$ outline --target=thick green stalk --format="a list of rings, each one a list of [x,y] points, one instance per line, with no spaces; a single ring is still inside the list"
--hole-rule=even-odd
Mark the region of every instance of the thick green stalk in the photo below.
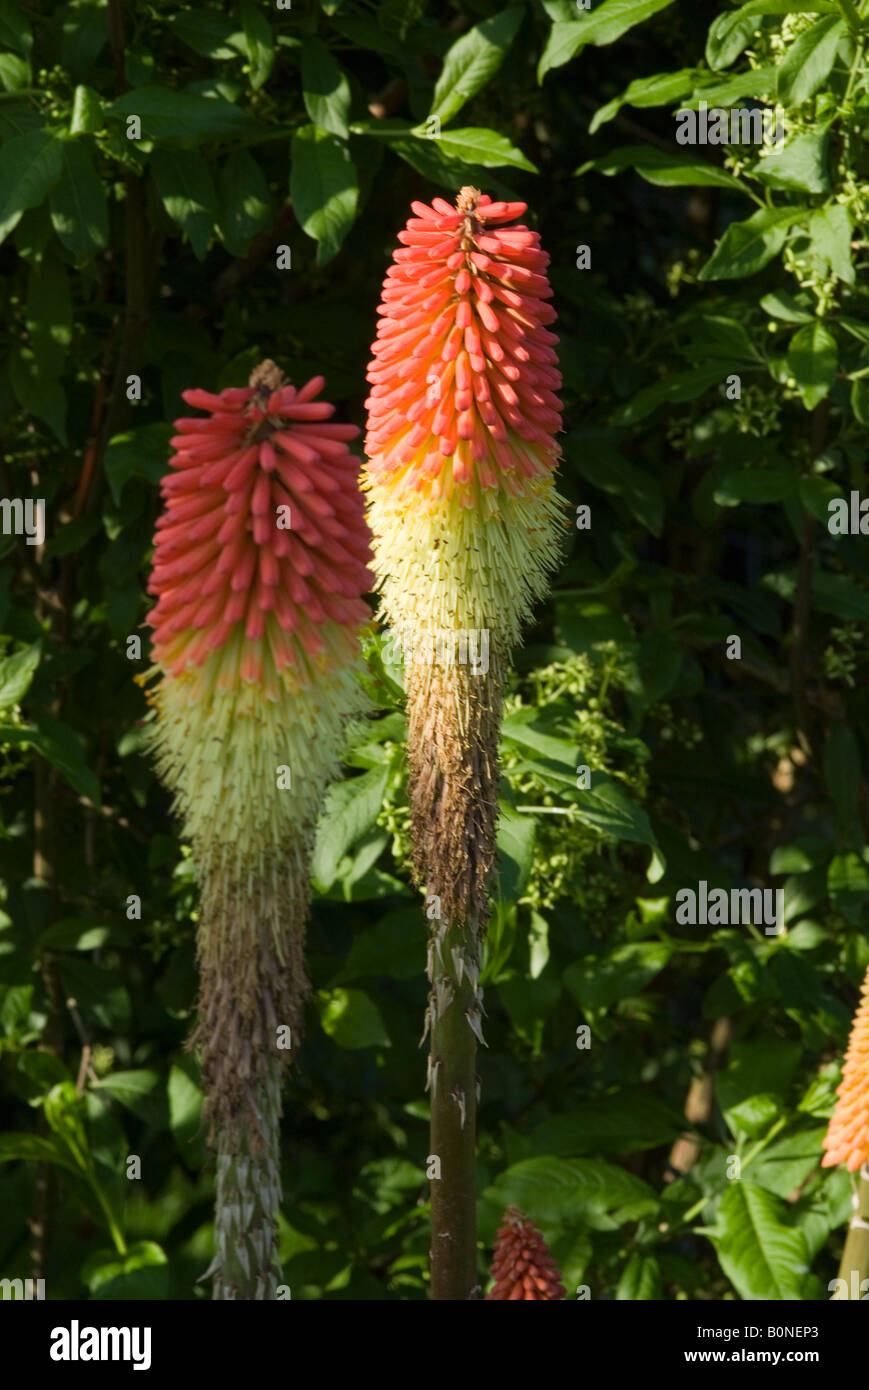
[[[215,1220],[215,1248],[213,1295],[214,1300],[273,1300],[281,1275],[277,1252],[277,1215],[281,1196],[280,1168],[281,1066],[273,1061],[263,1082],[260,1109],[263,1124],[259,1133],[243,1127],[238,1131],[221,1130],[217,1139],[217,1190]]]
[[[431,1207],[431,1297],[435,1300],[466,1300],[477,1296],[475,1148],[478,1081],[476,1070],[477,1041],[482,1042],[481,952],[488,916],[488,893],[494,860],[497,810],[497,746],[501,712],[502,668],[497,660],[485,674],[466,664],[439,666],[417,659],[405,667],[409,722],[408,749],[416,879],[426,885],[426,912],[431,925],[427,969],[431,985],[424,1034],[431,1033],[427,1086],[431,1094],[431,1133],[429,1159]]]
[[[429,1008],[437,1011],[438,1000],[442,1006],[432,1027],[429,1063],[429,1089],[431,1093],[430,1159],[439,1160],[430,1184],[431,1208],[431,1297],[435,1300],[468,1300],[478,1282],[476,1274],[476,1209],[475,1154],[477,1094],[476,1059],[477,1042],[467,1020],[478,998],[465,968],[460,983],[451,957],[454,950],[462,961],[467,959],[467,931],[446,928],[432,937],[432,986]]]
[[[832,1295],[835,1300],[869,1297],[869,1165],[864,1164],[860,1171],[855,1206],[846,1240],[839,1271],[839,1279],[844,1281],[845,1289]]]
[[[304,967],[304,944],[307,903],[306,855],[301,843],[283,860],[264,864],[242,884],[224,875],[220,857],[201,868],[204,883],[198,942],[200,989],[197,1027],[190,1045],[200,1051],[209,1143],[217,1154],[217,1186],[215,1220],[215,1257],[207,1273],[214,1275],[213,1298],[220,1300],[274,1300],[280,1277],[277,1255],[277,1225],[281,1196],[280,1167],[281,1079],[291,1054],[284,1040],[297,1044],[303,1003],[308,987]]]

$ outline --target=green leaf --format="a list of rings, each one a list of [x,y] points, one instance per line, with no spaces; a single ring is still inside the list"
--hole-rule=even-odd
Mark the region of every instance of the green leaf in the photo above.
[[[741,10],[737,11],[730,10],[716,16],[713,20],[708,32],[705,53],[706,60],[712,70],[720,70],[730,66],[742,52],[759,26],[759,19],[752,14],[746,16]]]
[[[407,61],[407,45],[402,43],[398,35],[378,24],[374,15],[367,17],[361,15],[347,16],[338,15],[332,25],[355,46],[362,49],[367,49],[382,56],[392,59],[396,64],[401,65]]]
[[[124,121],[128,115],[137,115],[141,118],[142,141],[155,141],[161,145],[192,146],[206,140],[232,137],[254,139],[268,128],[220,95],[206,96],[190,91],[180,91],[161,86],[146,84],[126,93],[107,108],[107,114]]]
[[[637,145],[617,148],[596,160],[582,165],[574,172],[578,175],[593,170],[609,176],[633,167],[647,182],[660,186],[706,186],[726,188],[746,192],[744,185],[731,174],[711,163],[685,156],[675,151],[669,152],[653,146]]]
[[[844,314],[838,317],[838,321],[844,329],[845,327],[850,335],[854,337],[860,342],[865,345],[869,345],[869,324]]]
[[[643,1301],[660,1299],[662,1295],[662,1284],[659,1264],[656,1257],[635,1252],[630,1257],[621,1275],[615,1293],[615,1300]]]
[[[388,913],[374,926],[355,935],[349,952],[330,984],[345,984],[357,979],[370,976],[382,976],[392,979],[408,979],[418,975],[424,962],[425,942],[422,918],[418,906],[398,908]]]
[[[780,1106],[775,1096],[768,1093],[759,1093],[746,1098],[724,1111],[724,1118],[734,1137],[738,1138],[741,1134],[753,1139],[762,1136],[779,1116]]]
[[[217,200],[210,169],[197,150],[173,150],[156,148],[150,156],[150,166],[159,195],[169,217],[180,226],[189,241],[198,260],[203,261],[212,238],[217,217]]]
[[[631,800],[618,783],[611,781],[599,773],[592,773],[592,785],[589,789],[576,791],[575,815],[578,820],[620,840],[647,845],[659,854],[659,848],[651,828],[646,811]]]
[[[787,1199],[803,1184],[813,1169],[817,1168],[826,1130],[826,1126],[807,1129],[795,1134],[786,1135],[764,1149],[751,1166],[751,1181],[782,1198]]]
[[[632,630],[622,614],[606,603],[590,600],[559,600],[556,593],[556,615],[559,638],[575,653],[589,652],[599,643],[610,641],[629,643],[632,638]]]
[[[720,359],[730,364],[730,371],[738,364],[754,365],[766,363],[756,341],[757,335],[749,332],[744,323],[721,314],[702,311],[686,316],[685,325],[692,338],[695,355],[699,357]]]
[[[869,593],[857,586],[850,577],[817,570],[813,578],[813,608],[820,612],[829,613],[845,621],[869,622]],[[788,574],[779,572],[767,575],[763,582],[787,601],[792,601],[795,587],[793,572]]]
[[[531,870],[536,832],[536,824],[532,817],[518,813],[502,799],[499,803],[499,813],[497,831],[497,844],[499,875],[499,894],[505,901],[516,901],[524,890]]]
[[[498,996],[506,1010],[515,1034],[539,1056],[546,1021],[558,1002],[563,990],[559,981],[552,972],[531,980],[517,973],[509,980],[498,980]],[[513,948],[514,934],[505,935],[499,941],[499,959],[510,959],[506,954],[506,947]],[[523,1153],[511,1156],[527,1156]]]
[[[323,1029],[338,1046],[353,1050],[371,1046],[386,1047],[391,1045],[380,1012],[368,995],[357,989],[337,988],[318,992],[317,1000]]]
[[[666,696],[678,680],[683,664],[683,650],[681,644],[675,637],[668,633],[651,629],[645,633],[640,641],[637,662],[638,688],[631,693],[637,693],[644,707],[651,706]]]
[[[60,1059],[48,1052],[27,1050],[19,1052],[17,1062],[18,1070],[33,1085],[34,1093],[29,1099],[42,1099],[54,1085],[71,1080],[68,1070]]]
[[[100,799],[99,782],[90,767],[84,762],[83,741],[73,729],[42,712],[40,718],[40,728],[33,725],[0,725],[0,744],[30,745],[62,772],[66,779],[78,793],[98,804]]]
[[[105,1093],[122,1104],[152,1127],[159,1129],[167,1128],[169,1119],[165,1092],[162,1087],[161,1077],[151,1069],[116,1071],[92,1085],[92,1089],[98,1093]]]
[[[0,147],[0,243],[4,240],[18,223],[25,210],[39,206],[60,178],[62,170],[63,143],[55,132],[39,128],[9,139]]]
[[[389,776],[389,768],[380,766],[373,768],[357,777],[333,784],[327,795],[323,812],[318,823],[315,845],[311,861],[311,875],[322,892],[335,881],[341,860],[354,843],[371,829],[381,808]]]
[[[24,413],[44,421],[62,443],[67,442],[67,394],[54,375],[46,371],[33,349],[21,343],[15,343],[8,362],[8,372],[15,396]]]
[[[797,475],[793,471],[785,469],[745,469],[726,475],[716,487],[713,496],[717,505],[728,507],[747,502],[764,504],[781,501],[796,490],[798,481]]]
[[[38,264],[33,264],[30,274],[27,303],[27,323],[29,339],[38,359],[40,372],[46,377],[60,373],[64,366],[72,340],[72,301],[69,272],[63,258],[44,255]]]
[[[644,108],[671,104],[692,91],[696,72],[694,68],[685,68],[675,72],[658,74],[632,81],[622,94],[598,109],[589,124],[589,133],[593,134],[604,124],[613,119],[624,105]]]
[[[117,939],[117,933],[108,927],[96,925],[86,918],[73,918],[59,921],[41,933],[37,941],[37,947],[41,949],[86,951],[100,948],[113,938]]]
[[[29,56],[33,43],[32,30],[24,15],[21,5],[14,0],[0,0],[0,43],[5,47],[11,48],[25,57]]]
[[[506,717],[502,724],[501,734],[503,738],[522,747],[527,747],[549,759],[566,767],[573,771],[577,763],[578,751],[576,744],[547,734],[535,726],[536,710],[532,708],[513,712]]]
[[[0,712],[5,712],[19,703],[29,689],[41,658],[42,650],[40,641],[0,659]]]
[[[613,422],[620,426],[632,425],[647,417],[660,405],[678,403],[695,399],[715,385],[724,385],[726,373],[722,366],[713,364],[669,374],[650,386],[642,389],[629,401],[614,413]]]
[[[819,520],[826,526],[830,519],[830,501],[843,499],[841,491],[831,480],[820,476],[813,475],[799,479],[799,495],[801,503],[810,514]]]
[[[602,1160],[589,1158],[566,1159],[547,1155],[525,1159],[507,1169],[483,1194],[485,1200],[502,1212],[508,1206],[514,1204],[535,1221],[570,1224],[579,1220],[599,1230],[612,1230],[625,1222],[656,1211],[658,1206],[654,1192],[645,1182],[621,1168]]]
[[[838,362],[837,342],[831,331],[821,322],[815,321],[798,329],[791,339],[785,359],[788,372],[796,381],[800,396],[807,410],[812,410],[826,397],[835,379]]]
[[[22,1160],[31,1163],[47,1162],[63,1168],[72,1173],[77,1174],[81,1171],[67,1154],[54,1141],[26,1132],[18,1133],[8,1132],[0,1136],[0,1163],[9,1161]]]
[[[549,925],[547,919],[540,913],[532,909],[529,915],[528,945],[529,949],[529,973],[532,981],[538,980],[545,968],[550,958],[549,935]]]
[[[761,298],[760,305],[768,315],[785,322],[800,324],[813,322],[814,316],[807,308],[803,308],[793,296],[784,291],[774,291]]]
[[[170,452],[169,440],[173,432],[171,425],[154,422],[112,437],[105,452],[104,469],[113,499],[116,503],[120,502],[125,484],[133,477],[142,477],[152,486],[156,486],[167,471]]]
[[[685,1119],[678,1111],[641,1089],[626,1088],[601,1098],[583,1098],[579,1112],[549,1116],[532,1132],[530,1138],[538,1150],[564,1156],[576,1156],[598,1149],[613,1154],[638,1152],[670,1143],[685,1129]]]
[[[720,69],[729,66],[742,52],[753,36],[761,27],[761,22],[764,15],[803,13],[817,14],[824,12],[836,12],[837,8],[833,0],[751,0],[735,10],[730,10],[716,16],[710,27],[706,47],[706,60],[711,68]]]
[[[841,831],[846,831],[853,825],[857,810],[857,800],[861,776],[861,760],[859,746],[855,735],[848,725],[840,723],[831,724],[823,753],[823,769],[825,784],[835,806],[837,822]]]
[[[616,948],[608,957],[597,956],[574,962],[563,971],[563,982],[582,1009],[589,1014],[608,1009],[619,1000],[635,996],[667,965],[673,950],[673,946],[660,942],[638,942]]]
[[[804,873],[825,862],[829,855],[829,848],[826,841],[820,837],[801,837],[790,844],[776,847],[770,856],[769,871],[771,875]]]
[[[839,43],[847,31],[844,21],[835,15],[826,15],[797,36],[777,70],[776,94],[780,102],[792,106],[799,105],[813,96],[826,80],[834,64]]]
[[[347,75],[322,40],[311,35],[303,40],[301,60],[303,99],[308,116],[315,125],[345,139],[349,133],[348,120],[351,102],[351,92]]]
[[[67,996],[75,998],[86,1027],[124,1032],[129,1028],[132,1010],[129,992],[121,981],[120,971],[99,966],[72,953],[66,953],[57,957],[62,984]]]
[[[808,1251],[803,1231],[785,1223],[786,1206],[780,1200],[752,1181],[731,1181],[721,1200],[716,1227],[710,1235],[723,1271],[744,1300],[802,1300],[808,1271]]]
[[[702,101],[709,107],[730,108],[747,98],[754,98],[757,103],[774,88],[776,68],[772,65],[748,69],[723,78],[701,73],[693,95],[683,103],[683,109],[698,110]],[[728,116],[726,124],[728,138],[724,143],[736,146],[753,144],[762,138],[767,129],[775,131],[774,112],[768,111],[764,114],[757,104],[724,113]]]
[[[0,84],[5,90],[10,92],[23,89],[30,85],[31,77],[30,65],[27,60],[14,54],[6,53],[0,53]]]
[[[50,206],[52,225],[61,242],[74,256],[78,263],[89,260],[106,245],[108,237],[108,212],[104,187],[95,167],[87,143],[80,139],[66,140],[62,146],[63,160],[60,178],[51,193]]]
[[[831,207],[819,209],[810,216],[808,225],[811,241],[810,254],[820,262],[821,272],[825,277],[829,273],[851,286],[855,284],[855,271],[852,263],[851,242],[853,227],[851,213],[843,204],[835,204]]]
[[[499,69],[518,31],[524,12],[520,6],[511,6],[476,25],[455,42],[446,55],[441,73],[435,86],[430,115],[437,116],[444,122],[450,120],[466,102],[484,87]]]
[[[630,462],[615,448],[597,441],[580,427],[567,435],[564,441],[564,453],[593,487],[621,499],[635,518],[655,536],[661,536],[664,517],[664,500],[659,480]]]
[[[496,177],[481,166],[467,163],[463,158],[447,154],[443,147],[443,140],[417,136],[412,133],[413,128],[402,121],[403,131],[387,134],[365,127],[364,134],[386,139],[389,149],[429,181],[449,190],[454,196],[456,188],[468,183],[487,188],[493,195],[506,198],[514,196],[512,190],[505,188]],[[360,129],[354,124],[354,130]]]
[[[850,404],[855,417],[860,424],[869,426],[869,382],[864,378],[857,378],[851,384]]]
[[[760,159],[750,172],[754,177],[773,188],[812,193],[824,193],[830,190],[829,172],[827,166],[828,134],[815,132],[798,135],[791,139],[782,150],[773,152]]]
[[[189,47],[202,56],[217,60],[237,59],[240,53],[245,51],[245,37],[236,23],[212,11],[199,10],[179,13],[170,17],[166,22],[176,36]]]
[[[542,82],[544,76],[550,69],[566,64],[588,44],[606,45],[614,42],[632,27],[647,20],[671,4],[674,0],[604,0],[582,20],[554,24],[538,68],[538,81]]]
[[[726,1070],[717,1074],[716,1087],[718,1101],[722,1111],[727,1111],[749,1097],[768,1091],[784,1098],[790,1086],[803,1054],[802,1044],[779,1037],[754,1038],[750,1041],[736,1040],[730,1050],[730,1059]]]
[[[742,278],[755,274],[777,255],[784,245],[790,225],[805,214],[800,208],[759,209],[744,221],[731,223],[719,241],[712,255],[699,272],[698,278],[702,281]]]
[[[837,855],[831,860],[827,873],[827,889],[831,902],[836,910],[841,912],[848,922],[855,926],[861,919],[869,890],[869,868],[863,858],[855,852]]]
[[[250,83],[253,90],[258,90],[267,81],[273,66],[275,54],[274,38],[270,24],[256,0],[242,0],[240,7],[240,15],[243,28],[245,49],[248,58]]]
[[[151,1241],[140,1241],[130,1246],[123,1257],[113,1250],[98,1251],[87,1260],[81,1271],[81,1277],[95,1299],[135,1301],[162,1301],[167,1297],[169,1286],[169,1265],[166,1255],[159,1245]]]
[[[468,127],[449,129],[441,132],[435,141],[445,157],[486,168],[515,167],[532,172],[539,172],[534,164],[530,161],[503,136],[495,131],[487,128]]]
[[[244,255],[252,238],[267,230],[271,224],[271,203],[266,179],[259,165],[249,151],[243,149],[231,152],[218,173],[218,192],[220,211],[220,228],[223,241],[230,253],[236,256]]]
[[[786,939],[788,948],[792,950],[803,951],[810,951],[816,949],[827,941],[827,933],[824,927],[809,919],[803,919],[794,928],[789,928]]]
[[[336,255],[355,220],[359,194],[357,173],[348,150],[336,136],[314,125],[305,125],[294,134],[292,145],[290,191],[295,213],[305,233],[318,242],[317,265],[325,264]]]
[[[200,1137],[200,1121],[203,1099],[203,1093],[192,1073],[191,1059],[185,1057],[180,1064],[173,1064],[170,1069],[167,1090],[170,1129],[183,1156],[192,1156],[191,1151],[196,1148],[196,1142]],[[204,1148],[200,1143],[198,1157]]]

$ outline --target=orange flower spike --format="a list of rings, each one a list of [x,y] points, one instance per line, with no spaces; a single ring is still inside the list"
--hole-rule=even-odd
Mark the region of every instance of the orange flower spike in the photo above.
[[[821,1166],[830,1167],[843,1162],[851,1173],[869,1163],[869,969],[862,987],[861,999],[854,1018],[840,1084],[837,1090],[838,1100],[824,1142],[825,1153]]]
[[[563,510],[554,488],[561,414],[555,334],[548,327],[556,318],[538,234],[524,226],[506,226],[527,210],[525,204],[497,202],[471,188],[463,188],[454,207],[437,197],[430,206],[416,202],[386,277],[369,374],[366,487],[370,496],[369,518],[376,538],[376,563],[389,619],[396,629],[489,629],[500,645],[512,646],[558,561]]]
[[[560,1301],[566,1296],[560,1273],[536,1225],[524,1216],[515,1205],[507,1208],[498,1233],[490,1273],[495,1282],[494,1287],[486,1296],[486,1301]]]

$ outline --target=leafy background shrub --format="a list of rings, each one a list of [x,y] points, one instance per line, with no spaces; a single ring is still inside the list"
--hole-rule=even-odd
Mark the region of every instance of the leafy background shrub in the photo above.
[[[488,943],[480,1137],[480,1235],[487,1246],[508,1200],[539,1222],[572,1290],[584,1282],[594,1298],[823,1298],[835,1272],[852,1189],[843,1171],[820,1171],[819,1154],[867,948],[866,625],[869,571],[863,537],[829,534],[828,501],[865,487],[869,359],[865,30],[852,4],[679,6],[664,0],[606,0],[588,15],[567,1],[332,0],[197,6],[0,0],[0,418],[3,495],[46,498],[45,547],[4,536],[0,577],[3,915],[0,919],[0,1271],[46,1275],[48,1297],[204,1298],[214,1180],[198,1129],[198,1071],[184,1048],[195,993],[193,865],[142,749],[145,587],[160,477],[182,388],[238,385],[268,355],[297,382],[321,370],[342,415],[361,422],[378,287],[411,199],[453,195],[464,183],[524,200],[551,256],[567,407],[561,492],[593,520],[567,537],[564,568],[517,657],[503,740],[499,891]],[[417,1045],[424,1006],[425,922],[409,876],[401,676],[380,636],[370,639],[370,680],[379,713],[347,755],[347,779],[332,789],[315,854],[308,1032],[286,1094],[282,1259],[294,1299],[425,1298],[428,1249],[424,1064]],[[787,119],[784,149],[678,147],[674,110],[780,101]],[[703,880],[712,886],[784,888],[787,931],[676,924],[675,893]],[[128,1155],[142,1158],[141,1180],[126,1178]],[[141,117],[142,139],[127,139],[127,116]],[[143,657],[128,658],[128,637],[141,632]]]

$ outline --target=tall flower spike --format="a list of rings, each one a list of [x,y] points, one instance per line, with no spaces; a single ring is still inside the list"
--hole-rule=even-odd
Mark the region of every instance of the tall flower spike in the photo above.
[[[869,1165],[869,969],[862,987],[861,999],[854,1018],[844,1065],[842,1080],[837,1090],[838,1101],[830,1121],[824,1143],[825,1154],[821,1166],[829,1167],[843,1162],[851,1173],[864,1165]]]
[[[408,753],[416,878],[426,888],[437,956],[445,967],[430,995],[431,1051],[442,1063],[433,1101],[431,1151],[441,1157],[443,1177],[432,1185],[432,1297],[467,1298],[476,1283],[474,1226],[475,1052],[481,1002],[476,989],[494,857],[498,788],[497,748],[503,685],[510,652],[559,559],[563,504],[555,492],[560,387],[546,257],[535,231],[513,223],[526,204],[495,202],[472,187],[461,189],[454,207],[437,197],[430,206],[416,202],[385,280],[369,373],[366,488],[383,614],[403,650],[408,711]]]
[[[485,1301],[559,1301],[565,1298],[565,1291],[558,1268],[549,1251],[537,1226],[525,1217],[516,1206],[509,1206],[506,1211],[498,1233],[490,1273],[495,1282]]]
[[[161,676],[147,693],[155,712],[151,745],[192,847],[201,896],[197,946],[200,972],[198,1023],[191,1044],[200,1050],[209,1140],[218,1152],[214,1298],[272,1299],[277,1280],[276,1221],[280,1198],[279,1133],[281,1069],[297,1046],[303,1001],[308,991],[304,960],[310,846],[325,787],[336,773],[347,719],[359,712],[360,628],[371,616],[362,596],[370,587],[369,542],[355,459],[346,447],[357,427],[331,422],[334,407],[318,399],[323,377],[295,390],[271,362],[263,362],[244,389],[183,392],[183,400],[206,415],[176,420],[172,468],[160,485],[166,507],[157,524],[150,590],[158,599],[150,615],[155,665],[142,682]]]

